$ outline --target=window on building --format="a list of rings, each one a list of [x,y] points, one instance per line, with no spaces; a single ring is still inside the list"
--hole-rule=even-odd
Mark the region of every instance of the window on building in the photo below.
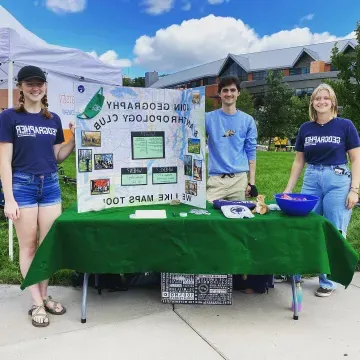
[[[272,70],[274,74],[274,75],[281,74],[279,73],[283,74],[283,70],[277,70],[279,69],[275,70]]]
[[[201,86],[201,80],[193,80],[195,81],[191,81],[190,86],[192,88]]]
[[[297,75],[306,74],[310,73],[310,66],[306,66],[308,67],[302,67],[294,68],[290,69],[289,73],[291,74],[289,75]]]
[[[230,75],[232,76],[236,76],[239,78],[240,82],[249,80],[248,79],[248,75],[246,71],[241,68],[238,64],[232,61],[233,62],[228,62],[225,67],[223,72],[222,72],[221,76],[226,76]]]
[[[314,88],[310,87],[312,88],[300,88],[294,89],[294,95],[301,97],[301,96],[310,95],[313,93],[314,89]]]
[[[307,91],[307,95],[311,95],[313,93],[314,89],[315,88],[307,88],[306,91],[307,89],[306,93]]]
[[[203,84],[204,86],[208,85],[211,85],[216,84],[216,77],[206,77],[208,78],[204,78],[203,80]]]
[[[257,71],[259,72],[254,72],[252,75],[252,79],[255,80],[262,80],[266,79],[266,75],[267,75],[266,71]]]

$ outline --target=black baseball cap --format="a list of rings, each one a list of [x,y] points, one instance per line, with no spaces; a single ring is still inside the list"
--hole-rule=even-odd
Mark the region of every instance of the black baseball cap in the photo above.
[[[18,82],[19,82],[35,78],[37,78],[45,82],[46,82],[46,76],[44,72],[38,67],[29,65],[30,66],[25,66],[20,69],[17,76]]]

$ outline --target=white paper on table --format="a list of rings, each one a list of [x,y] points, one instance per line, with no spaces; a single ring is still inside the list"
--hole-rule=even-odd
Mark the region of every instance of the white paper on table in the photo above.
[[[276,204],[269,204],[268,206],[270,210],[281,210],[279,206]]]
[[[135,213],[135,218],[138,219],[156,219],[167,218],[165,210],[136,210]]]

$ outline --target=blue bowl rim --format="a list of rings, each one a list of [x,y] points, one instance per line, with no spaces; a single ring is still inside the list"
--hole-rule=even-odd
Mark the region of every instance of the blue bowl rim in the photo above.
[[[300,200],[302,201],[300,202],[308,202],[319,201],[320,198],[318,196],[310,194],[298,193],[277,193],[279,194],[275,194],[274,197],[276,199],[292,201],[294,200],[282,199],[281,196],[285,194],[289,195],[302,196],[306,197],[307,196],[311,196],[315,198],[313,199]]]

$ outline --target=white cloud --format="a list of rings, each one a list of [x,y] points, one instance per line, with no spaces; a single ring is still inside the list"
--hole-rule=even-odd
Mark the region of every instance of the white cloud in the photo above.
[[[313,33],[306,27],[282,31],[261,37],[251,28],[241,20],[230,17],[222,17],[209,15],[200,19],[193,19],[183,22],[179,25],[175,24],[163,29],[159,29],[154,36],[143,35],[137,39],[134,47],[135,63],[149,69],[163,71],[175,71],[227,57],[228,53],[238,54],[282,48],[336,40],[340,39],[328,32],[318,33]]]
[[[212,5],[214,5],[221,4],[225,2],[229,2],[231,0],[208,0],[208,3]]]
[[[89,52],[89,54],[105,63],[116,66],[123,67],[130,67],[132,64],[131,60],[127,59],[119,59],[117,53],[113,50],[108,50],[108,51],[99,56],[98,55],[95,51],[93,51]]]
[[[85,10],[87,0],[46,0],[46,7],[50,10],[56,13],[72,13],[81,12]]]
[[[351,33],[344,37],[347,39],[356,39],[356,33],[357,32],[353,31]]]
[[[300,19],[300,23],[304,22],[305,21],[310,21],[314,18],[314,14],[312,13],[310,13],[304,16]]]
[[[173,8],[175,1],[176,0],[143,0],[143,4],[145,7],[145,12],[152,15],[159,15],[163,13],[168,12]]]
[[[184,1],[184,4],[182,8],[183,11],[189,11],[191,8],[191,3],[188,1]]]

